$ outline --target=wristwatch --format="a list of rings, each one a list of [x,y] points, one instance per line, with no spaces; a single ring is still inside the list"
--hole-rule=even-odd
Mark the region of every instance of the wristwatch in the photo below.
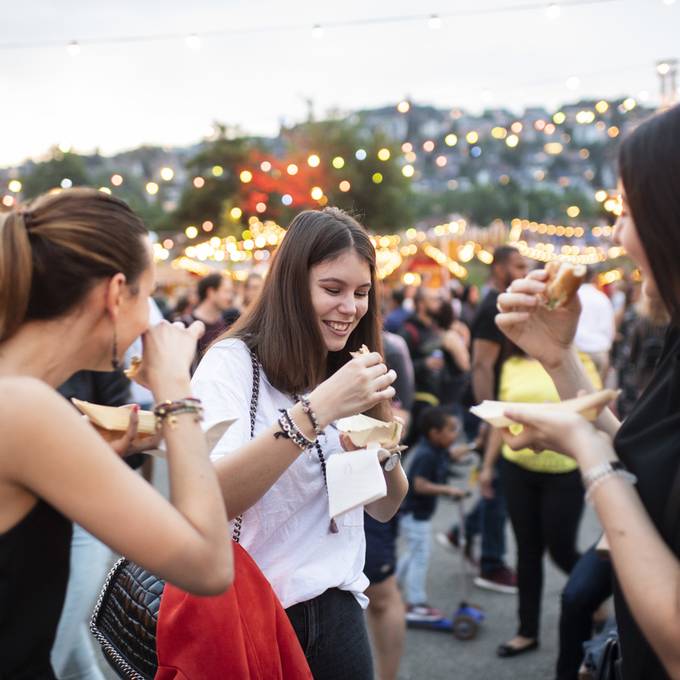
[[[396,468],[396,466],[400,463],[401,459],[401,452],[392,452],[390,456],[382,461],[381,465],[385,472],[389,472]]]

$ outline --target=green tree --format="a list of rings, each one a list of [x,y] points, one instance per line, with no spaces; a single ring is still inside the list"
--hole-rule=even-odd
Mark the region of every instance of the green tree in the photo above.
[[[401,166],[397,160],[398,146],[383,133],[369,131],[345,120],[306,123],[286,132],[285,137],[288,148],[319,155],[322,163],[329,164],[330,180],[328,186],[323,187],[329,205],[336,205],[356,215],[371,231],[379,233],[393,232],[410,225],[415,215],[412,204],[413,196],[411,181],[402,174]],[[388,149],[390,156],[388,160],[380,160],[377,153],[382,149]],[[343,181],[350,183],[349,191],[342,191],[340,187]],[[336,158],[342,158],[341,167],[335,167],[332,162]],[[356,157],[359,150],[365,151],[365,158],[361,153]]]
[[[74,153],[63,153],[56,147],[51,150],[51,157],[46,161],[33,165],[29,171],[22,177],[24,197],[31,199],[54,188],[59,188],[63,180],[70,180],[72,186],[88,185],[89,179],[85,163],[82,157]]]
[[[249,151],[254,145],[253,141],[243,137],[234,139],[228,137],[226,128],[221,125],[219,136],[213,141],[206,143],[201,150],[186,164],[190,174],[203,178],[205,185],[197,187],[190,181],[184,189],[176,209],[163,223],[163,228],[179,230],[190,224],[200,224],[204,221],[209,220],[224,232],[240,233],[240,228],[236,227],[228,218],[229,209],[235,204],[235,198],[239,189],[239,173],[246,161]]]

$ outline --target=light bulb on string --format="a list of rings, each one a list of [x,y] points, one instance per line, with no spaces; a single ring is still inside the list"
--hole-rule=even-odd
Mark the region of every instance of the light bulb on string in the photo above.
[[[72,41],[68,43],[66,48],[68,54],[72,57],[78,56],[81,52],[81,48],[80,44],[76,41]]]
[[[313,38],[318,40],[322,38],[324,34],[324,30],[322,26],[319,24],[315,24],[312,28],[312,36]]]
[[[202,44],[201,38],[195,34],[189,34],[185,39],[185,44],[189,49],[196,50],[200,49]]]
[[[432,14],[428,19],[428,27],[432,30],[439,30],[442,26],[442,20],[438,14]]]
[[[570,90],[577,90],[580,85],[580,79],[576,76],[570,76],[566,81],[566,87]]]
[[[676,0],[663,0],[663,4],[667,5],[665,6],[670,6],[674,4],[675,4]]]
[[[560,5],[556,2],[551,2],[553,3],[548,4],[545,10],[547,18],[551,20],[557,20],[561,15],[561,9]]]

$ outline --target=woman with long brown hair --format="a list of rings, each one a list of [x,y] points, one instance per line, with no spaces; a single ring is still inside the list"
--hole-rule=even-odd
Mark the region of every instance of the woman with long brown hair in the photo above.
[[[292,222],[276,254],[261,294],[237,324],[206,352],[192,380],[194,391],[203,401],[207,422],[230,417],[239,418],[213,451],[229,517],[236,518],[241,541],[267,577],[288,614],[316,679],[349,678],[360,680],[373,678],[371,657],[362,609],[368,603],[363,593],[368,583],[363,571],[365,548],[362,507],[349,511],[330,524],[326,483],[326,461],[343,451],[335,420],[365,411],[388,419],[395,375],[383,362],[376,286],[375,251],[364,228],[350,216],[335,208],[300,213]],[[388,496],[365,507],[368,513],[382,522],[394,516],[408,488],[401,465],[393,458],[384,468]],[[249,406],[255,390],[255,438],[249,442]],[[365,344],[372,352],[353,358],[349,354]]]
[[[53,680],[49,656],[63,602],[68,574],[72,520],[113,548],[181,587],[203,595],[223,592],[232,580],[232,558],[222,497],[199,423],[200,409],[190,397],[189,369],[202,324],[186,330],[166,323],[148,329],[148,299],[155,279],[151,246],[144,224],[122,201],[92,189],[74,189],[43,197],[0,218],[0,475],[0,676],[14,679]],[[175,417],[159,417],[167,445],[173,506],[136,474],[54,389],[79,369],[107,371],[118,366],[127,347],[144,333],[144,363],[139,377]]]

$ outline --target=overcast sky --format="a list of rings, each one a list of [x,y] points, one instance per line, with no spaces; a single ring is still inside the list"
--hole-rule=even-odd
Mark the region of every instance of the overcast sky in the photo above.
[[[680,0],[613,0],[599,5],[564,7],[558,19],[548,19],[544,8],[444,19],[438,31],[428,27],[426,20],[324,29],[322,37],[313,37],[314,24],[352,19],[450,13],[526,5],[532,0],[344,0],[332,3],[322,0],[168,0],[152,2],[148,0],[28,0],[0,1],[0,167],[41,155],[54,143],[69,143],[78,151],[116,152],[143,144],[188,144],[199,140],[214,120],[237,125],[251,133],[276,134],[280,121],[293,122],[306,117],[306,98],[312,98],[317,116],[333,108],[344,110],[393,104],[408,95],[418,102],[480,110],[486,105],[520,110],[527,105],[542,104],[551,107],[585,96],[610,97],[648,93],[652,102],[657,99],[658,85],[654,64],[659,58],[680,57]],[[200,49],[188,49],[183,38],[102,45],[86,45],[87,39],[175,33],[182,36],[201,31],[274,27],[279,29],[202,38]],[[7,43],[39,43],[58,40],[57,46],[6,50]],[[79,55],[71,57],[64,46],[72,39],[84,42]],[[565,82],[574,75],[581,80],[577,89],[570,91]]]

